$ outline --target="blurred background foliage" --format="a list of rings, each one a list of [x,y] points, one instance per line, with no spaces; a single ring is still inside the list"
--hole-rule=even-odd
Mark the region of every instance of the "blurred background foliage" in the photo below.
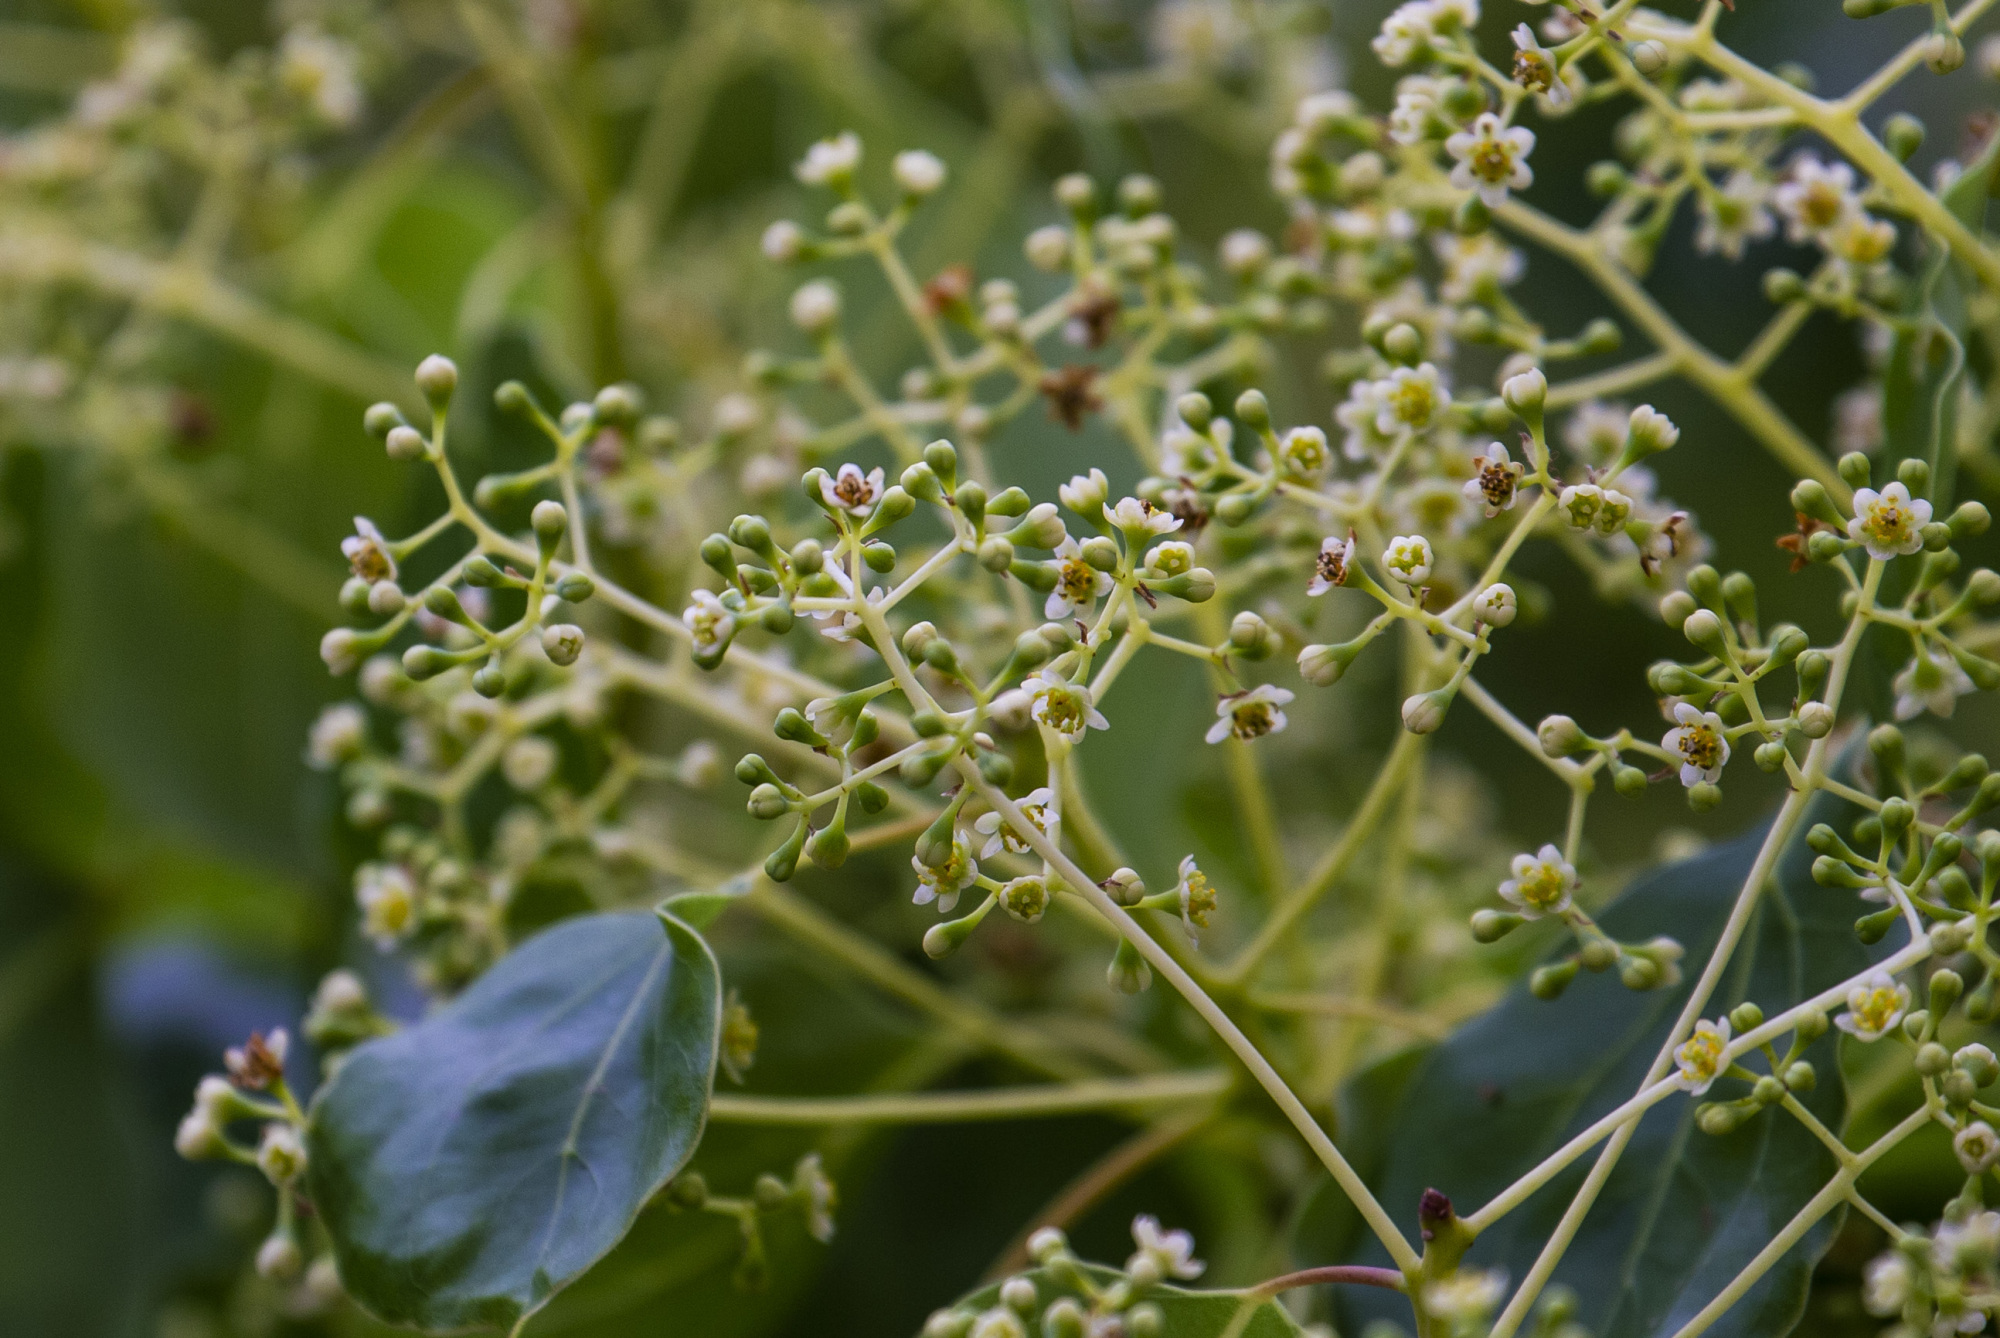
[[[1018,276],[1020,236],[1055,215],[1047,187],[1063,171],[1155,174],[1196,255],[1233,226],[1283,227],[1265,180],[1267,143],[1301,93],[1340,82],[1382,108],[1393,79],[1365,50],[1389,0],[1255,4],[1216,0],[423,0],[273,5],[248,0],[7,0],[0,21],[0,677],[0,1333],[181,1338],[366,1330],[356,1316],[299,1320],[240,1266],[270,1210],[251,1173],[180,1164],[169,1137],[197,1076],[251,1028],[296,1021],[312,981],[360,958],[348,875],[361,850],[342,824],[335,783],[301,762],[306,725],[339,691],[314,654],[342,576],[337,543],[359,512],[400,533],[436,513],[435,484],[394,469],[358,429],[366,401],[413,398],[406,369],[434,350],[459,359],[471,408],[454,439],[477,468],[525,461],[531,448],[479,407],[511,375],[565,398],[628,377],[667,409],[704,423],[752,347],[783,341],[784,276],[757,255],[760,229],[804,202],[788,168],[811,140],[852,127],[875,152],[924,146],[948,160],[955,185],[913,228],[912,261],[921,276],[956,260]],[[822,1144],[844,1199],[832,1248],[778,1231],[770,1287],[748,1296],[730,1285],[731,1227],[651,1210],[613,1258],[531,1326],[533,1335],[899,1334],[984,1275],[1025,1220],[1132,1130],[1098,1118],[837,1134]],[[765,1091],[849,1091],[859,1075],[947,1074],[966,1085],[1021,1076],[942,1044],[896,1003],[732,920],[717,932],[728,979],[757,1010]],[[1259,1120],[1224,1116],[1102,1203],[1074,1233],[1085,1255],[1119,1255],[1123,1223],[1141,1208],[1195,1229],[1218,1281],[1255,1276],[1286,1259],[1260,1185],[1308,1170]],[[1785,476],[1691,391],[1660,399],[1684,431],[1660,467],[1664,492],[1691,503],[1725,559],[1758,576],[1768,614],[1826,632],[1825,590],[1784,572]],[[1592,729],[1650,718],[1642,667],[1670,646],[1650,616],[1612,607],[1583,654],[1525,625],[1493,655],[1486,682],[1524,718],[1568,710]],[[1225,869],[1236,856],[1209,757],[1171,754],[1124,730],[1082,754],[1115,834],[1165,869],[1190,844]],[[59,126],[118,68],[122,44],[165,20],[200,54],[175,143],[120,136],[102,157],[50,168]],[[367,96],[350,126],[301,124],[283,142],[255,143],[257,55],[302,22],[356,39]],[[1827,0],[1747,0],[1723,34],[1754,59],[1801,61],[1827,89],[1844,87],[1926,20],[1920,11],[1853,25]],[[1537,769],[1464,711],[1444,745],[1483,785],[1444,772],[1433,789],[1439,832],[1546,835],[1558,800]],[[1335,820],[1369,770],[1336,759],[1379,752],[1396,718],[1364,681],[1313,708],[1278,753],[1277,783]],[[1755,273],[1788,258],[1775,242],[1735,269],[1694,255],[1683,234],[1666,245],[1649,286],[1680,321],[1726,355],[1767,317]],[[1671,794],[1593,810],[1592,848],[1605,868],[1748,827],[1763,804],[1748,773],[1724,813],[1697,820]],[[1832,400],[1863,368],[1851,333],[1818,316],[1767,383],[1793,420],[1824,443]],[[920,928],[884,862],[865,861],[808,889],[816,903],[913,962]],[[1000,473],[1038,493],[1120,449],[1028,416],[997,445]],[[1575,222],[1589,216],[1581,170],[1610,151],[1612,117],[1553,126],[1536,152],[1536,202]],[[1878,111],[1913,110],[1933,127],[1925,161],[1950,152],[1992,90],[1968,77],[1913,80]],[[700,1154],[711,1183],[737,1184],[806,1150],[806,1133],[720,1127]],[[1051,965],[1028,935],[991,934],[989,991],[1029,1005]],[[1575,328],[1604,309],[1558,262],[1536,255],[1527,281],[1550,328]],[[885,293],[848,284],[876,375],[895,376],[912,351]],[[1926,1216],[1951,1191],[1949,1157],[1913,1146],[1895,1215]],[[1326,421],[1310,349],[1271,375],[1284,421]],[[1134,680],[1164,711],[1207,714],[1206,687],[1176,662]],[[1523,565],[1559,604],[1592,599],[1583,579],[1544,552]],[[1494,0],[1484,30],[1498,52],[1528,7]],[[1831,1333],[1849,1293],[1831,1286],[1808,1324]],[[1972,699],[1968,747],[1994,734],[1994,707]],[[1193,1046],[1164,1021],[1139,1044]],[[1865,1241],[1825,1265],[1835,1278],[1868,1254]]]

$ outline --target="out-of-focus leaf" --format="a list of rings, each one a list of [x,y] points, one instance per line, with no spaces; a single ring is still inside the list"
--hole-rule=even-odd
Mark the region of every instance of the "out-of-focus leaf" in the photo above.
[[[357,1048],[314,1103],[308,1130],[312,1194],[333,1238],[343,1281],[355,1298],[384,1319],[434,1329],[513,1324],[602,1257],[624,1236],[641,1208],[685,1162],[702,1134],[715,1063],[720,1004],[717,964],[699,936],[671,917],[627,912],[569,919],[522,944],[451,1004],[415,1027]]]
[[[1305,1332],[1286,1310],[1272,1298],[1253,1298],[1240,1291],[1186,1289],[1163,1285],[1148,1290],[1143,1298],[1159,1307],[1163,1323],[1159,1331],[1161,1338],[1288,1338]],[[1089,1303],[1083,1293],[1043,1269],[1023,1274],[1035,1283],[1041,1307],[1065,1295]],[[961,1299],[958,1306],[982,1311],[999,1305],[1000,1284],[994,1284]],[[1085,1271],[1101,1290],[1120,1277],[1114,1269],[1087,1265]]]
[[[729,880],[712,890],[685,892],[671,896],[662,903],[660,910],[699,930],[707,929],[729,906],[749,893],[755,887],[756,879],[750,875],[742,875]]]
[[[1389,1211],[1411,1222],[1423,1190],[1438,1187],[1465,1213],[1480,1206],[1638,1088],[1691,989],[1691,983],[1647,993],[1628,992],[1614,977],[1585,975],[1557,1002],[1538,1001],[1522,989],[1427,1053],[1396,1058],[1357,1079],[1346,1101],[1355,1127],[1390,1130],[1363,1170]],[[1696,1101],[1677,1094],[1648,1112],[1555,1275],[1583,1298],[1579,1321],[1601,1338],[1670,1334],[1719,1292],[1834,1173],[1831,1155],[1807,1128],[1781,1110],[1768,1110],[1725,1138],[1701,1134],[1692,1125]],[[1864,969],[1870,959],[1851,931],[1860,903],[1852,891],[1824,889],[1810,881],[1810,851],[1797,840],[1785,853],[1709,1011],[1714,1016],[1747,999],[1772,1013]],[[1641,878],[1599,917],[1607,932],[1627,942],[1672,934],[1697,967],[1708,958],[1764,836],[1762,830]],[[1798,1318],[1814,1263],[1832,1239],[1837,1220],[1823,1220],[1710,1331],[1744,1337],[1787,1333]],[[1479,1238],[1468,1262],[1525,1276],[1595,1158],[1587,1155]],[[1378,1245],[1361,1246],[1338,1190],[1328,1190],[1300,1224],[1301,1260],[1387,1263]],[[1801,1100],[1827,1125],[1841,1127],[1846,1100],[1831,1032],[1808,1052],[1821,1078]],[[1404,1301],[1356,1288],[1337,1298],[1354,1330],[1373,1317],[1408,1320]],[[1843,806],[1823,802],[1809,817],[1837,822]],[[1741,1084],[1725,1079],[1710,1097],[1740,1096]]]

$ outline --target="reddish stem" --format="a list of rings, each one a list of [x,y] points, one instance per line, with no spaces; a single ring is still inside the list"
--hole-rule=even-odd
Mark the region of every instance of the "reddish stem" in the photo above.
[[[1268,1280],[1253,1289],[1257,1293],[1273,1295],[1288,1290],[1321,1284],[1348,1284],[1373,1286],[1401,1292],[1406,1290],[1405,1279],[1399,1271],[1389,1268],[1365,1266],[1324,1266],[1294,1272]]]

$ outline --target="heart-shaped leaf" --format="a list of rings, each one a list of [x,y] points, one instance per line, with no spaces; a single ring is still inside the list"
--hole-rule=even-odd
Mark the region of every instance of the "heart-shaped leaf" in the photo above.
[[[1436,1186],[1463,1212],[1474,1210],[1637,1089],[1692,985],[1641,993],[1625,990],[1612,975],[1585,975],[1556,1002],[1539,1001],[1522,989],[1420,1057],[1399,1056],[1349,1085],[1342,1128],[1388,1130],[1378,1145],[1357,1147],[1373,1188],[1390,1209],[1413,1221],[1420,1193]],[[1808,1129],[1781,1109],[1768,1109],[1731,1134],[1715,1138],[1693,1128],[1694,1099],[1675,1094],[1647,1113],[1554,1277],[1581,1296],[1580,1322],[1601,1338],[1670,1335],[1723,1288],[1831,1176],[1833,1157]],[[1811,852],[1797,839],[1784,854],[1707,1015],[1714,1017],[1746,999],[1773,1013],[1864,969],[1870,959],[1851,928],[1863,906],[1853,892],[1819,887],[1809,878]],[[1670,933],[1686,947],[1693,977],[1711,952],[1764,836],[1762,831],[1640,878],[1599,917],[1608,932],[1628,942]],[[1788,1333],[1800,1314],[1814,1263],[1830,1241],[1837,1218],[1825,1218],[1709,1332],[1747,1337]],[[1467,1262],[1525,1276],[1596,1156],[1583,1157],[1478,1239]],[[1359,1247],[1344,1200],[1324,1192],[1300,1226],[1301,1261],[1383,1263],[1378,1246]],[[1831,1032],[1808,1051],[1820,1082],[1800,1099],[1821,1121],[1838,1130],[1846,1105]],[[1409,1322],[1402,1298],[1342,1288],[1343,1331],[1359,1331],[1373,1316]],[[1822,801],[1807,818],[1841,822],[1844,806]],[[1741,1096],[1742,1084],[1726,1080],[1709,1098]]]
[[[718,967],[702,938],[671,916],[638,912],[584,916],[564,921],[521,944],[453,1002],[414,1027],[356,1048],[314,1102],[308,1129],[311,1195],[332,1236],[344,1286],[382,1319],[433,1329],[513,1325],[597,1261],[625,1235],[638,1211],[688,1159],[703,1130],[716,1060],[720,1004]]]
[[[1158,1338],[1299,1338],[1305,1331],[1276,1300],[1236,1290],[1193,1290],[1163,1285],[1147,1289],[1142,1300],[1158,1307],[1163,1321]],[[1056,1299],[1071,1296],[1088,1303],[1083,1292],[1047,1270],[1033,1270],[1021,1275],[1034,1282],[1037,1290],[1036,1318]],[[962,1298],[955,1308],[980,1312],[1000,1305],[1000,1284],[996,1283]],[[1115,1269],[1085,1264],[1083,1270],[1101,1291],[1121,1277]],[[1032,1321],[1027,1326],[1030,1332],[1041,1332]]]

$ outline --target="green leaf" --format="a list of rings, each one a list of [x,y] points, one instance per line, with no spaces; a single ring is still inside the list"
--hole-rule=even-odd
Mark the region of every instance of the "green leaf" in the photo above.
[[[1163,1285],[1150,1288],[1142,1299],[1159,1307],[1163,1321],[1159,1338],[1295,1338],[1305,1331],[1276,1300],[1251,1298],[1239,1290],[1192,1290]],[[1084,1293],[1042,1269],[1021,1274],[1036,1283],[1039,1307],[1044,1308],[1060,1297],[1074,1297],[1088,1306]],[[980,1312],[999,1305],[1000,1284],[993,1284],[962,1298],[956,1307]],[[1121,1277],[1115,1269],[1085,1264],[1083,1269],[1101,1290]]]
[[[456,1000],[418,1025],[354,1050],[315,1102],[308,1127],[311,1195],[332,1236],[343,1283],[357,1300],[381,1318],[433,1330],[516,1324],[617,1245],[644,1204],[685,1164],[703,1130],[716,1059],[720,1005],[718,968],[701,937],[671,916],[638,912],[584,916],[563,921],[519,946]]]
[[[750,893],[756,885],[757,876],[747,874],[735,877],[710,890],[682,892],[666,898],[659,908],[661,913],[671,915],[697,930],[707,929],[734,903]]]
[[[1688,984],[1646,993],[1629,992],[1611,975],[1583,975],[1557,1002],[1539,1002],[1522,989],[1426,1053],[1399,1056],[1356,1078],[1344,1098],[1342,1126],[1392,1130],[1383,1144],[1364,1151],[1363,1173],[1390,1211],[1413,1225],[1419,1194],[1436,1186],[1464,1213],[1473,1211],[1638,1088],[1720,932],[1764,836],[1762,831],[1641,877],[1599,917],[1608,933],[1627,941],[1671,934],[1688,950]],[[1671,1334],[1723,1288],[1833,1174],[1833,1158],[1805,1126],[1781,1110],[1766,1110],[1726,1137],[1711,1137],[1693,1128],[1696,1100],[1676,1093],[1646,1114],[1553,1278],[1581,1296],[1580,1322],[1599,1338]],[[1797,839],[1785,853],[1708,1011],[1711,1018],[1748,999],[1770,1014],[1865,969],[1870,958],[1851,930],[1862,905],[1852,891],[1820,888],[1809,878],[1811,852]],[[1708,1333],[1741,1337],[1786,1334],[1800,1315],[1815,1262],[1833,1238],[1837,1216],[1824,1219]],[[1596,1158],[1593,1150],[1486,1232],[1471,1249],[1468,1262],[1524,1278]],[[1297,1237],[1301,1263],[1388,1262],[1372,1241],[1364,1247],[1343,1198],[1329,1187],[1303,1217]],[[1831,1031],[1807,1052],[1820,1081],[1801,1101],[1827,1126],[1841,1127],[1846,1101]],[[1408,1323],[1406,1301],[1344,1287],[1342,1332],[1357,1331],[1374,1316]],[[1842,823],[1845,806],[1822,801],[1807,818]],[[1745,1084],[1725,1079],[1704,1100],[1744,1095]]]

